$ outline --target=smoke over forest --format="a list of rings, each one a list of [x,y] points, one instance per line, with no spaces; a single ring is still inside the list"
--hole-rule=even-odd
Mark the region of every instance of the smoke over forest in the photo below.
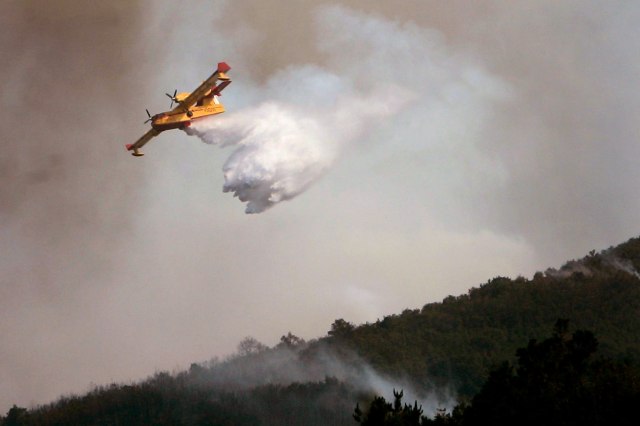
[[[547,1],[508,3],[492,1],[408,1],[400,8],[390,3],[359,0],[193,2],[187,8],[169,1],[118,1],[87,5],[72,1],[4,1],[0,6],[2,64],[0,179],[0,406],[45,402],[63,393],[83,391],[91,383],[132,380],[157,371],[232,352],[241,336],[252,335],[272,345],[287,329],[308,339],[322,335],[336,317],[359,323],[460,292],[497,274],[532,275],[538,269],[624,239],[637,232],[639,128],[637,33],[640,7],[629,2]],[[222,60],[229,62],[233,84],[223,91],[226,114],[194,125],[190,131],[219,150],[181,132],[166,132],[146,146],[144,159],[132,159],[122,147],[146,131],[144,108],[156,113],[168,109],[164,92],[193,89]]]

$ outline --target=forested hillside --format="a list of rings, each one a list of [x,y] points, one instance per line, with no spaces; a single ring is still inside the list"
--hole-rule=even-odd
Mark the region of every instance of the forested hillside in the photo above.
[[[446,297],[441,303],[432,303],[358,327],[340,318],[333,323],[326,337],[308,343],[289,333],[272,349],[252,339],[241,341],[238,353],[229,359],[192,365],[188,371],[176,374],[161,373],[141,383],[98,388],[84,396],[66,397],[50,405],[26,410],[13,406],[2,421],[2,425],[31,424],[208,424],[215,425],[354,424],[351,413],[356,402],[366,403],[376,391],[373,382],[401,380],[422,395],[435,392],[444,403],[448,391],[467,401],[479,392],[490,371],[506,360],[514,362],[516,348],[525,346],[531,338],[543,340],[559,317],[570,320],[571,328],[590,330],[598,337],[600,354],[613,360],[638,365],[640,357],[640,280],[637,271],[640,267],[640,237],[615,247],[569,262],[560,269],[536,273],[532,279],[497,277],[463,295]]]
[[[434,385],[440,387],[452,384],[459,394],[469,397],[478,391],[491,367],[505,359],[512,358],[516,348],[525,344],[531,338],[543,338],[558,317],[570,319],[573,327],[591,330],[599,337],[601,354],[618,359],[640,360],[640,281],[637,271],[640,266],[640,239],[636,238],[597,254],[593,252],[579,261],[570,261],[558,270],[550,269],[543,273],[536,273],[532,280],[523,279],[495,278],[463,295],[446,297],[441,303],[426,304],[421,310],[406,310],[400,314],[386,317],[374,323],[355,327],[341,320],[334,322],[330,337],[322,342],[339,349],[350,348],[369,362],[376,370],[393,375],[407,374],[424,386]]]
[[[526,347],[519,348],[515,354],[517,359],[515,363],[505,362],[491,371],[482,388],[470,401],[461,402],[448,413],[444,408],[425,415],[422,406],[402,403],[403,391],[394,391],[394,401],[392,405],[379,395],[361,409],[360,404],[355,406],[353,417],[362,426],[425,426],[429,425],[466,426],[513,426],[607,426],[611,425],[628,426],[636,425],[638,420],[637,408],[640,403],[640,372],[636,365],[602,356],[598,351],[599,341],[589,330],[578,330],[568,333],[569,320],[558,319],[550,337],[542,341],[530,340]]]

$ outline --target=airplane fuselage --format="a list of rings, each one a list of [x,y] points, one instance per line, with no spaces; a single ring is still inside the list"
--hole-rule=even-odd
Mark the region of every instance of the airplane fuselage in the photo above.
[[[178,103],[176,107],[170,110],[151,116],[148,110],[149,119],[145,123],[151,120],[151,128],[133,144],[125,144],[126,149],[133,155],[138,157],[144,155],[140,149],[153,138],[164,131],[174,129],[183,129],[191,125],[192,121],[213,115],[223,113],[225,109],[218,99],[220,92],[232,82],[226,74],[231,68],[224,62],[219,62],[216,71],[204,81],[191,93],[180,93],[166,94],[172,101],[171,105]]]
[[[193,120],[222,113],[225,111],[224,106],[212,97],[211,101],[206,100],[202,105],[193,105],[187,112],[181,111],[168,111],[157,114],[152,117],[151,126],[159,132],[178,128],[181,129],[190,125]]]

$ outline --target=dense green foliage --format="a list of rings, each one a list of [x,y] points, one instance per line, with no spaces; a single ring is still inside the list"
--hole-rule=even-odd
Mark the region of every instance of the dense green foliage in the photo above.
[[[121,386],[115,385],[105,388],[98,388],[83,396],[63,398],[56,403],[29,411],[16,407],[11,409],[1,424],[5,426],[26,425],[216,425],[224,426],[259,425],[349,425],[353,423],[350,414],[353,402],[360,398],[350,387],[334,379],[328,378],[322,382],[300,384],[259,386],[245,391],[227,392],[211,387],[202,387],[194,384],[188,372],[173,377],[163,372],[140,384]]]
[[[440,303],[431,303],[418,310],[406,310],[400,314],[388,316],[371,324],[356,326],[342,319],[334,321],[327,337],[307,343],[290,333],[271,349],[253,339],[245,339],[239,346],[239,353],[225,361],[193,365],[189,371],[173,375],[162,373],[138,384],[100,387],[82,396],[65,397],[52,404],[28,410],[13,406],[0,421],[0,425],[115,424],[253,425],[318,424],[354,424],[350,414],[354,403],[370,401],[373,392],[366,379],[370,366],[384,377],[406,379],[417,391],[452,391],[466,402],[480,392],[488,375],[505,361],[514,363],[516,350],[532,339],[542,339],[557,318],[569,318],[573,327],[592,331],[599,339],[599,353],[611,361],[597,367],[616,373],[626,362],[640,364],[640,282],[637,271],[640,266],[640,242],[638,238],[597,254],[593,252],[583,259],[570,262],[558,270],[551,269],[527,279],[495,278],[461,296],[449,296]],[[411,407],[397,411],[415,417]],[[432,421],[449,421],[451,417],[442,416]]]
[[[395,425],[400,426],[419,426],[427,423],[429,419],[423,415],[422,407],[418,405],[416,400],[413,405],[402,404],[403,391],[397,392],[394,388],[393,392],[394,396],[394,401],[393,405],[380,396],[375,396],[364,413],[360,408],[358,403],[353,413],[353,417],[356,422],[364,426],[391,426]]]
[[[363,413],[357,404],[353,416],[358,423],[368,426],[420,426],[431,425],[474,426],[491,425],[500,426],[523,425],[575,426],[636,425],[638,420],[637,407],[640,402],[640,372],[627,363],[594,356],[599,343],[591,332],[579,330],[568,336],[568,320],[558,320],[553,336],[541,342],[532,339],[528,345],[516,351],[517,367],[506,362],[492,372],[479,393],[473,397],[469,405],[459,404],[451,414],[441,411],[432,419],[422,415],[422,409],[415,402],[413,407],[401,404],[402,393],[394,392],[395,402],[393,406],[380,397],[375,397]]]
[[[635,267],[640,266],[640,239],[633,239],[617,247],[606,250],[599,254],[592,252],[582,260],[569,262],[559,270],[550,269],[544,273],[537,273],[532,280],[495,278],[461,296],[449,296],[440,303],[427,304],[420,310],[405,310],[402,314],[389,316],[372,324],[354,327],[342,320],[336,321],[332,329],[332,337],[323,341],[341,351],[348,347],[366,360],[378,371],[394,376],[409,375],[422,387],[433,386],[437,388],[453,384],[459,395],[470,397],[478,391],[490,369],[505,359],[512,360],[516,348],[526,343],[530,339],[543,337],[557,318],[569,318],[576,328],[591,330],[600,337],[601,354],[617,359],[640,360],[640,284]]]
[[[624,362],[594,356],[599,343],[591,332],[579,330],[568,336],[566,320],[557,322],[553,336],[541,342],[530,341],[528,346],[517,351],[517,368],[506,362],[491,373],[486,383],[464,411],[463,424],[474,425],[492,424],[497,426],[518,424],[524,426],[545,424],[561,426],[608,425],[637,425],[637,407],[640,402],[640,375],[634,367]]]

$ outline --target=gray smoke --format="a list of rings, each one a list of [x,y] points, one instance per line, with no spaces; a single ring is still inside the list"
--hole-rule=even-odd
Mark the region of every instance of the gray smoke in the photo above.
[[[2,64],[0,180],[0,339],[0,407],[46,401],[89,384],[128,380],[232,350],[239,336],[250,334],[271,342],[294,323],[300,336],[316,337],[338,316],[359,323],[462,292],[492,276],[526,274],[623,240],[637,232],[638,131],[638,22],[640,6],[632,2],[558,1],[517,2],[409,0],[402,4],[359,0],[286,2],[278,0],[175,3],[168,1],[114,2],[86,5],[73,1],[4,1],[0,6]],[[220,59],[230,62],[234,83],[223,94],[227,111],[207,134],[232,151],[225,167],[225,154],[179,132],[166,132],[149,144],[146,157],[136,162],[122,148],[146,131],[144,107],[156,113],[169,107],[162,92],[193,89]],[[245,217],[220,189],[227,172],[226,188],[259,211],[287,198],[299,197],[263,215]],[[256,128],[268,115],[303,136],[288,139]],[[290,161],[277,156],[266,164],[260,156],[277,141],[291,142],[282,148]],[[392,109],[376,111],[390,101]]]
[[[421,149],[424,145],[435,147],[448,145],[447,150],[465,143],[466,155],[478,155],[472,143],[484,126],[496,103],[508,96],[508,87],[468,58],[447,55],[439,33],[408,24],[402,25],[337,6],[319,7],[314,20],[316,38],[312,49],[323,55],[326,70],[313,65],[291,66],[274,74],[263,86],[256,88],[255,98],[272,100],[262,106],[230,113],[231,117],[216,116],[194,122],[186,133],[199,136],[203,141],[224,146],[239,145],[224,165],[224,190],[248,202],[246,213],[258,213],[278,202],[293,198],[316,181],[333,162],[336,155],[348,145],[361,141],[372,142],[371,133],[391,130],[401,150]],[[412,134],[405,134],[402,123],[413,123]],[[353,57],[344,52],[358,52]]]
[[[229,391],[247,390],[259,386],[270,384],[288,385],[294,383],[321,382],[327,377],[332,377],[349,384],[354,389],[361,393],[380,395],[389,400],[393,400],[393,389],[404,390],[405,402],[417,402],[422,406],[426,415],[433,416],[437,408],[452,409],[455,404],[455,398],[450,389],[437,389],[429,383],[418,384],[409,377],[391,377],[378,372],[359,356],[342,348],[339,354],[321,342],[313,342],[308,344],[303,341],[293,345],[280,344],[270,349],[253,338],[246,338],[239,345],[243,350],[221,362],[215,359],[199,365],[208,370],[198,378],[208,386]],[[252,343],[252,350],[248,351],[246,343]]]
[[[134,81],[148,70],[146,66],[135,61],[139,45],[141,9],[137,2],[120,1],[84,6],[74,1],[49,1],[26,0],[2,2],[0,6],[0,51],[5,59],[0,65],[0,77],[2,82],[0,126],[0,239],[2,246],[0,267],[0,407],[52,397],[79,385],[76,377],[58,377],[57,369],[62,363],[81,371],[91,364],[81,355],[84,336],[88,345],[96,345],[96,336],[86,328],[86,320],[97,313],[92,304],[103,295],[102,288],[111,280],[114,256],[131,226],[131,211],[137,206],[135,186],[129,183],[145,184],[144,172],[116,159],[122,156],[119,125],[131,123],[127,112],[145,92],[147,83]]]

